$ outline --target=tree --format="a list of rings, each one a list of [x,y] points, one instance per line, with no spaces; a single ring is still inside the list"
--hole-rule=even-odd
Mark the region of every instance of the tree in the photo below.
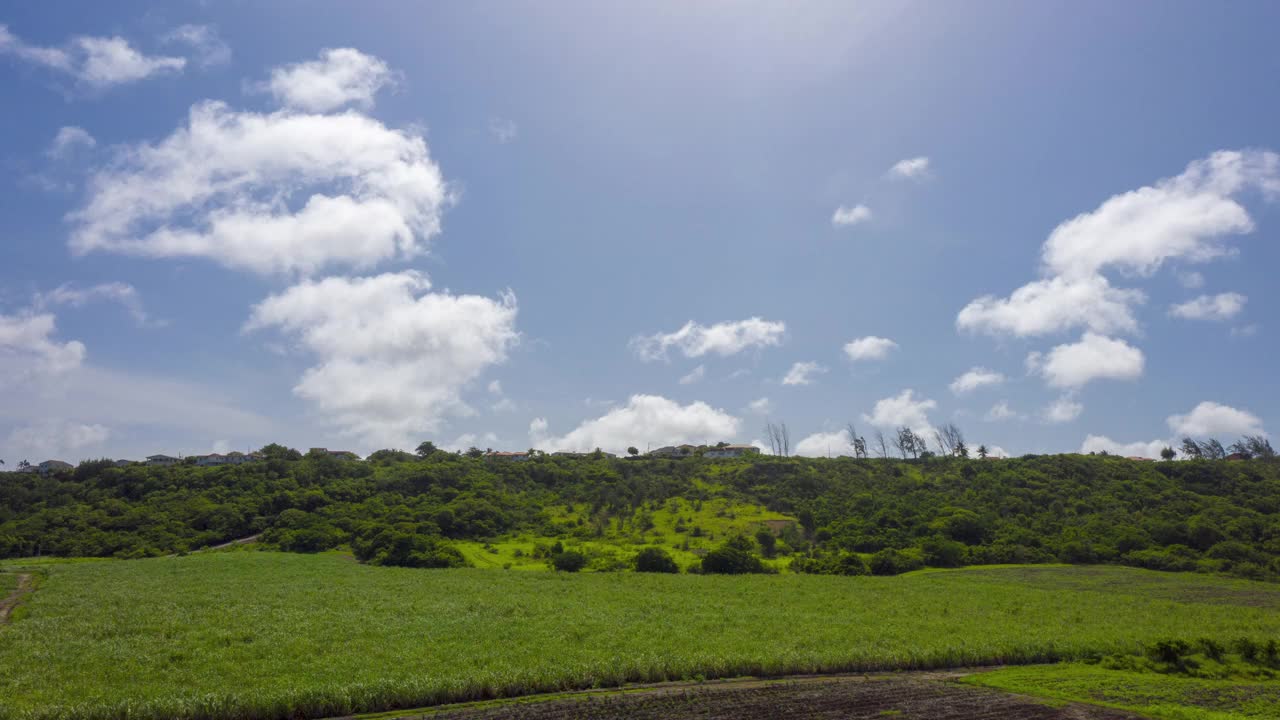
[[[879,457],[882,459],[888,459],[888,446],[883,432],[877,429],[876,432],[875,437],[879,451]]]
[[[703,573],[712,574],[737,574],[764,573],[768,571],[760,559],[753,555],[754,544],[752,540],[744,536],[739,535],[728,540],[719,547],[708,552],[702,559],[701,568]]]
[[[978,457],[982,459],[987,459],[989,452],[984,443],[978,447],[977,452]]]
[[[1190,459],[1199,459],[1203,458],[1203,453],[1199,444],[1189,437],[1182,438],[1182,452],[1184,456]]]
[[[416,454],[421,458],[428,458],[436,452],[438,448],[431,441],[424,441],[418,445],[416,449]]]
[[[565,572],[578,572],[586,566],[587,562],[586,556],[579,552],[575,551],[565,551],[554,555],[551,559],[551,563],[553,568],[558,571]]]
[[[859,436],[853,423],[848,423],[847,428],[849,438],[849,442],[853,449],[856,458],[863,459],[867,457],[867,446],[865,438]]]
[[[760,547],[763,555],[767,558],[773,558],[776,553],[776,537],[767,529],[762,528],[756,534],[756,540]]]
[[[675,573],[679,573],[679,568],[675,561],[665,549],[658,547],[646,547],[639,552],[634,561],[635,572]]]
[[[1201,444],[1201,452],[1207,459],[1218,460],[1224,459],[1227,454],[1225,449],[1217,439],[1212,438]]]
[[[1166,447],[1161,450],[1160,454],[1163,460],[1170,461],[1176,458],[1177,452],[1171,447]]]
[[[894,447],[901,455],[904,460],[910,455],[916,456],[914,433],[908,427],[899,427],[896,431],[893,443]]]
[[[943,456],[959,456],[958,449],[964,445],[963,435],[959,428],[953,423],[949,423],[934,431],[934,438],[939,450],[939,454]]]
[[[785,423],[774,423],[770,421],[766,423],[765,432],[773,454],[777,456],[785,457],[790,455],[790,442],[789,431]]]
[[[962,440],[956,447],[954,452],[955,456],[966,459],[970,458],[969,457],[969,449]]]
[[[1252,456],[1260,458],[1269,459],[1276,457],[1276,453],[1266,438],[1260,435],[1244,436],[1242,440]]]
[[[466,456],[470,458],[480,458],[484,456],[485,452],[476,447],[472,446],[465,453]]]
[[[639,453],[639,449],[634,446],[629,446],[627,449],[628,454],[632,456],[637,456]]]

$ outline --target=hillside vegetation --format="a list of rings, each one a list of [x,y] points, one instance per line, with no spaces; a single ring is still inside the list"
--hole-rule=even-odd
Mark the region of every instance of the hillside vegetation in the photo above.
[[[1169,638],[1212,638],[1228,648],[1244,637],[1260,648],[1280,635],[1280,585],[1242,580],[1114,567],[1028,567],[925,571],[894,577],[746,576],[724,577],[631,573],[508,573],[469,569],[433,571],[363,566],[338,553],[228,552],[122,562],[47,563],[28,570],[42,575],[38,589],[25,601],[23,618],[0,630],[0,718],[9,720],[121,718],[284,718],[317,717],[543,691],[612,686],[624,682],[1083,660],[1109,654],[1136,654]]]
[[[40,555],[143,557],[185,552],[260,533],[265,546],[302,553],[349,546],[361,560],[384,565],[544,568],[561,554],[588,570],[628,569],[641,547],[662,547],[681,570],[715,570],[707,556],[729,561],[729,572],[786,568],[803,572],[892,574],[916,568],[1008,563],[1117,563],[1154,569],[1213,571],[1266,580],[1280,575],[1280,465],[1275,460],[1138,462],[1115,457],[1066,455],[983,461],[952,458],[909,460],[779,458],[658,460],[539,456],[524,462],[505,462],[436,451],[425,457],[383,450],[364,462],[300,455],[274,446],[267,461],[223,468],[118,466],[90,462],[62,475],[0,474],[0,558]]]

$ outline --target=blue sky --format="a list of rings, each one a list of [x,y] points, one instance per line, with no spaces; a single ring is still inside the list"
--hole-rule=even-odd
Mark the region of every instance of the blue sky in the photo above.
[[[582,449],[762,439],[765,421],[785,422],[803,454],[847,453],[847,422],[861,433],[956,422],[969,440],[1013,453],[1102,450],[1147,455],[1185,434],[1231,439],[1275,427],[1273,291],[1280,174],[1274,4],[1104,3],[829,4],[371,3],[86,3],[74,9],[11,4],[0,11],[0,161],[5,165],[0,227],[0,456],[7,461],[242,450],[273,441],[368,451],[431,440],[448,447]]]

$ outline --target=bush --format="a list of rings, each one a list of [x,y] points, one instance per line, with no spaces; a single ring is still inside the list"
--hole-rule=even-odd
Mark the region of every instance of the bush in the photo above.
[[[929,567],[952,568],[964,566],[966,560],[967,548],[962,542],[940,538],[932,538],[924,542],[922,546],[923,563]]]
[[[896,575],[922,568],[922,562],[917,558],[889,547],[874,554],[869,564],[871,573],[879,576]]]
[[[585,555],[579,552],[573,551],[567,551],[554,555],[551,559],[552,566],[555,570],[565,572],[577,572],[584,568],[587,563],[587,559]]]
[[[760,559],[751,553],[753,546],[752,540],[742,536],[737,536],[727,541],[719,547],[707,553],[703,558],[701,564],[702,573],[713,574],[741,574],[764,573],[769,572]]]
[[[639,552],[634,561],[634,569],[638,572],[678,573],[679,569],[675,561],[666,550],[656,547],[646,547]]]

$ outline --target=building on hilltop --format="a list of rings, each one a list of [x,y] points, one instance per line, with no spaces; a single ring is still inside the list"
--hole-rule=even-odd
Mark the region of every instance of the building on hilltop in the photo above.
[[[149,466],[171,466],[179,463],[180,459],[179,458],[162,454],[155,455],[149,456],[146,459],[145,464]]]
[[[484,457],[491,459],[507,461],[524,461],[529,459],[529,453],[526,451],[514,451],[510,452],[504,451],[491,451],[486,453]]]
[[[760,449],[753,445],[730,444],[707,449],[703,454],[704,457],[713,458],[735,458],[760,454]]]
[[[66,462],[58,460],[47,460],[38,464],[36,471],[42,476],[61,471],[72,470],[74,466]]]

